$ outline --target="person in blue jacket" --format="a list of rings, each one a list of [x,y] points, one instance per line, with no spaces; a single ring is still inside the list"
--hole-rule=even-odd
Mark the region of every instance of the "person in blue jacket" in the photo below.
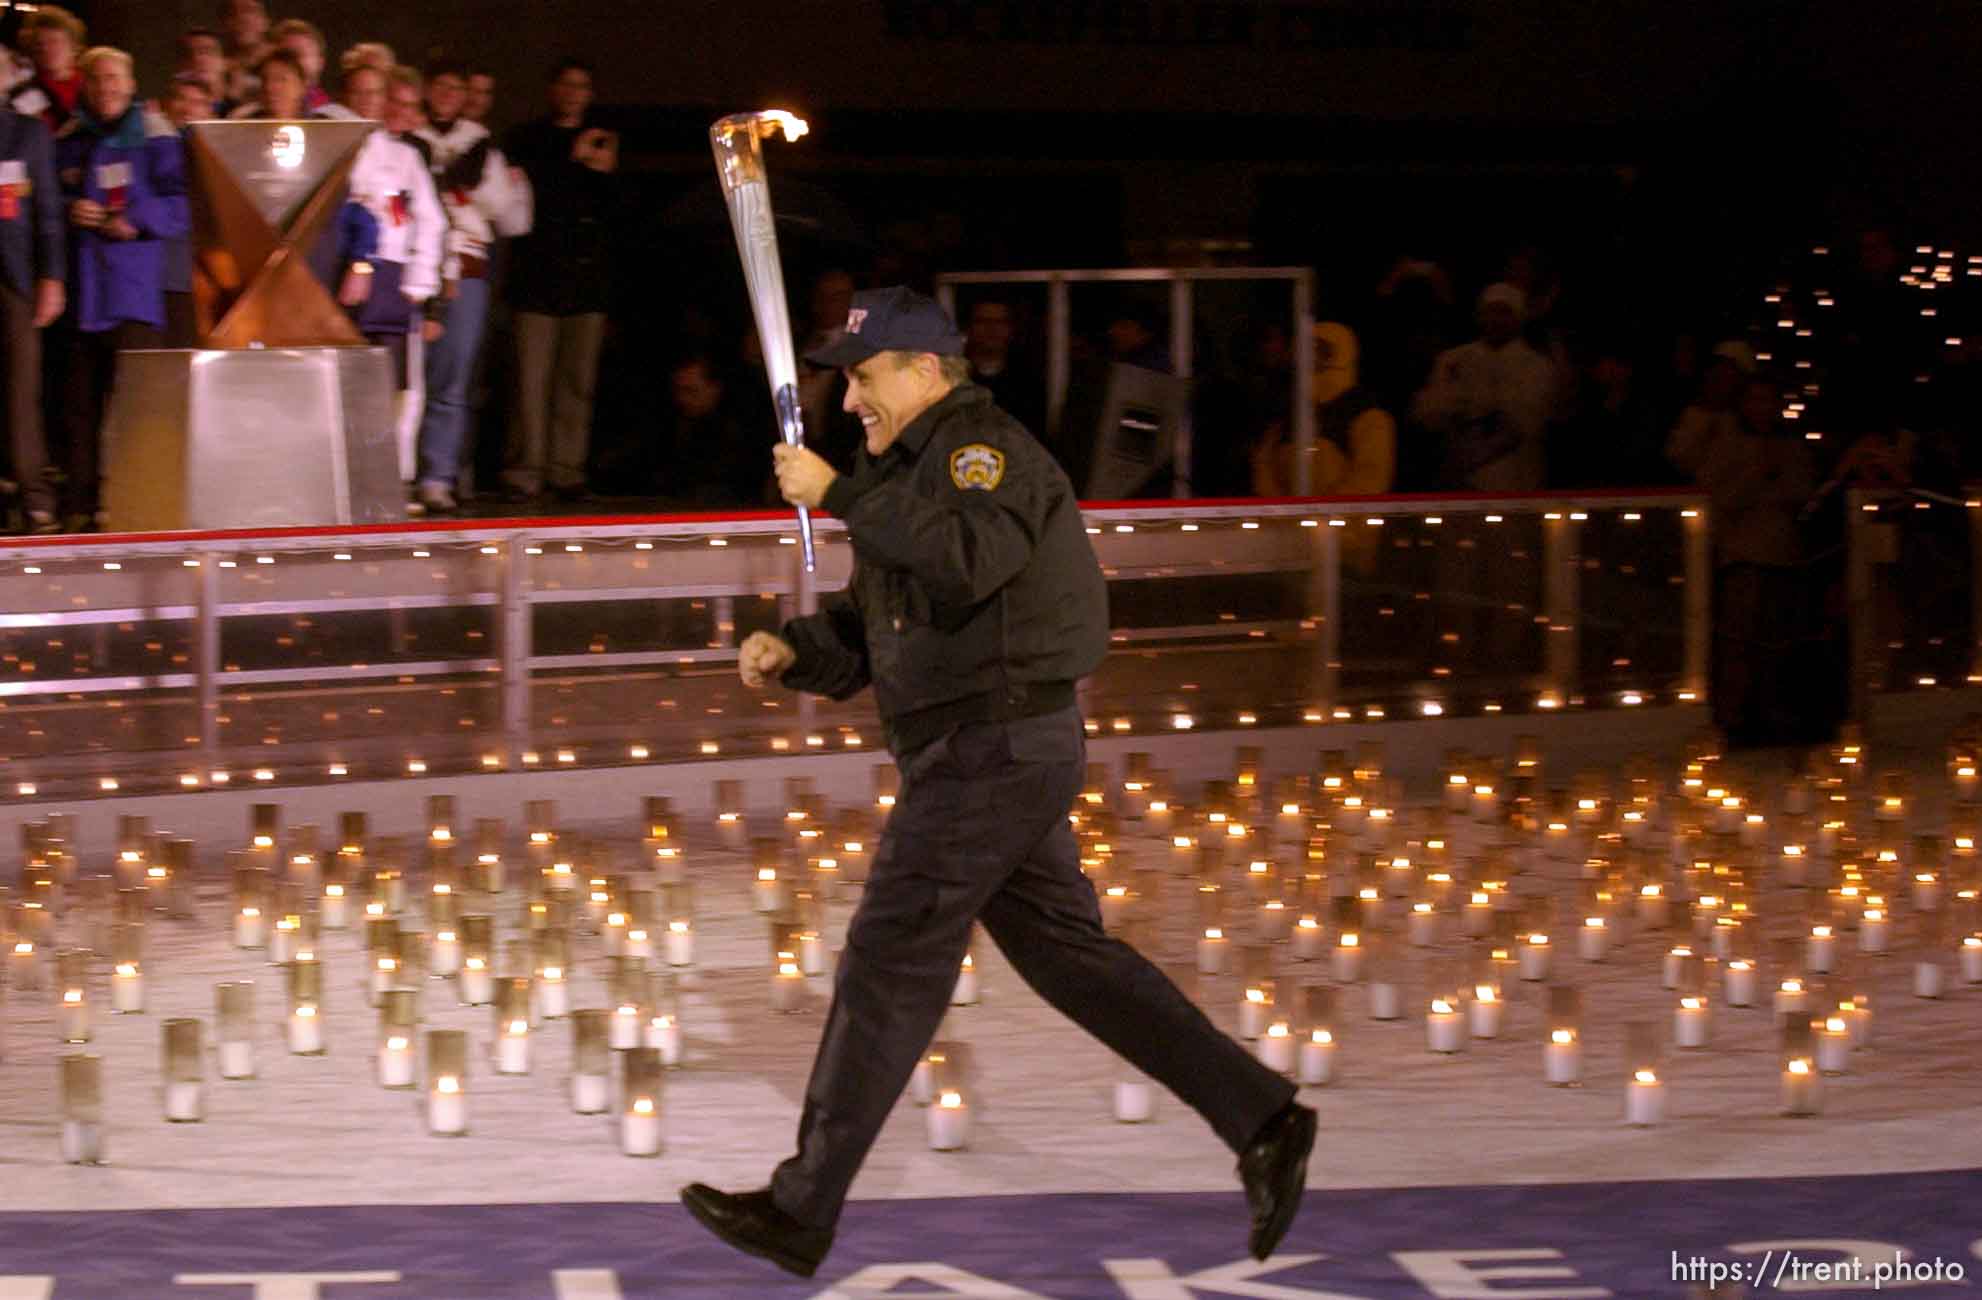
[[[4,420],[11,475],[16,484],[26,529],[51,533],[57,526],[53,488],[48,479],[46,442],[41,407],[41,331],[64,311],[64,229],[61,196],[56,184],[49,135],[38,118],[20,115],[0,102],[0,377],[0,420]]]
[[[161,347],[163,341],[167,241],[187,235],[189,224],[182,141],[168,120],[148,112],[137,100],[132,58],[122,50],[97,46],[82,57],[84,84],[79,112],[55,137],[56,167],[68,211],[70,229],[68,343],[62,397],[68,447],[65,510],[73,526],[88,528],[94,524],[99,499],[99,432],[120,351]]]

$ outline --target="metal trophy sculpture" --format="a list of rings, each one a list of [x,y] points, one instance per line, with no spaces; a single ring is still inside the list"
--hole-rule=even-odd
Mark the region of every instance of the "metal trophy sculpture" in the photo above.
[[[723,117],[710,127],[710,139],[744,273],[783,442],[793,446],[802,445],[804,431],[796,384],[796,362],[772,206],[761,146],[763,138],[781,130],[789,142],[807,133],[807,123],[789,112],[768,110]],[[814,544],[808,508],[797,507],[805,570],[814,570]]]
[[[106,526],[118,531],[383,523],[406,517],[392,416],[394,377],[388,354],[365,341],[325,284],[339,273],[336,227],[354,161],[376,122],[343,120],[195,122],[186,133],[187,181],[193,221],[193,278],[197,347],[124,353],[104,426]]]

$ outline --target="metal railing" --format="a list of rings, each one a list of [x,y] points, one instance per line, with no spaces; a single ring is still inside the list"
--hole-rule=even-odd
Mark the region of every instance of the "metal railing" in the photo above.
[[[276,533],[20,540],[0,554],[0,796],[43,799],[263,780],[286,783],[881,747],[883,736],[865,696],[846,703],[741,688],[732,667],[741,637],[816,607],[817,593],[843,585],[852,559],[840,524],[821,520],[819,573],[804,573],[790,517],[685,516],[628,520],[526,521]],[[1157,503],[1089,508],[1086,523],[1110,583],[1114,652],[1082,690],[1091,727],[1112,734],[1700,703],[1707,688],[1708,551],[1704,504],[1689,495]]]

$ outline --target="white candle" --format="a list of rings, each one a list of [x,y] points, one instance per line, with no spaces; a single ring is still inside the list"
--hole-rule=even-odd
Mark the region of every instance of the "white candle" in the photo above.
[[[1807,994],[1802,980],[1792,977],[1781,981],[1774,997],[1774,1008],[1777,1015],[1805,1012],[1807,1004]]]
[[[1283,1021],[1277,1021],[1268,1026],[1264,1034],[1259,1037],[1256,1052],[1258,1059],[1267,1068],[1283,1075],[1291,1075],[1295,1069],[1297,1043],[1292,1035],[1290,1026]]]
[[[1839,1015],[1828,1018],[1817,1036],[1817,1067],[1824,1074],[1842,1075],[1848,1072],[1852,1041],[1849,1023],[1845,1017]]]
[[[1486,1040],[1497,1038],[1499,1034],[1505,1005],[1491,986],[1482,985],[1476,988],[1474,998],[1467,1006],[1469,1031],[1473,1038]]]
[[[102,1124],[65,1120],[61,1132],[61,1148],[65,1162],[76,1164],[101,1164],[107,1151]]]
[[[799,947],[798,956],[803,973],[808,976],[823,975],[826,971],[826,947],[821,936],[815,933],[804,933],[799,936]]]
[[[398,978],[398,965],[396,959],[388,956],[382,956],[376,959],[370,980],[368,1004],[375,1007],[381,1004],[384,993],[396,987]]]
[[[1784,884],[1793,887],[1803,887],[1807,884],[1809,856],[1806,847],[1797,843],[1783,846],[1781,858],[1781,876]]]
[[[1962,975],[1964,981],[1971,984],[1982,983],[1982,937],[1971,935],[1965,937],[1959,950]]]
[[[1740,841],[1743,846],[1751,848],[1758,846],[1764,841],[1767,831],[1767,820],[1764,815],[1757,813],[1748,813],[1743,817],[1739,830]]]
[[[484,958],[474,957],[467,959],[459,976],[460,999],[465,1004],[473,1006],[489,1005],[494,999],[494,978]]]
[[[1693,951],[1690,947],[1681,945],[1670,949],[1664,956],[1662,966],[1662,988],[1672,990],[1679,988],[1683,980],[1685,972],[1693,956]]]
[[[1439,932],[1439,917],[1433,905],[1427,902],[1421,902],[1413,905],[1407,919],[1407,940],[1413,947],[1430,947],[1437,945]]]
[[[113,1014],[136,1014],[145,1011],[144,979],[140,969],[136,963],[120,963],[115,969],[112,980]]]
[[[806,988],[803,975],[796,961],[781,962],[771,981],[771,1007],[775,1013],[793,1013],[801,1009]]]
[[[1244,993],[1238,1007],[1238,1036],[1247,1041],[1259,1038],[1268,1023],[1271,1007],[1264,991],[1257,988],[1247,988]]]
[[[334,883],[325,886],[319,908],[321,929],[330,930],[342,930],[347,928],[349,919],[349,899],[344,885]]]
[[[1859,928],[1859,948],[1862,953],[1875,954],[1887,951],[1889,944],[1890,921],[1884,910],[1879,908],[1867,908],[1862,915]]]
[[[572,1077],[572,1095],[574,1112],[581,1114],[597,1114],[605,1112],[608,1108],[610,1092],[609,1081],[605,1075],[577,1074]]]
[[[969,1109],[959,1092],[945,1091],[926,1112],[929,1144],[932,1150],[945,1151],[961,1149],[968,1143],[970,1123]]]
[[[963,1006],[976,1005],[979,1000],[979,980],[972,955],[965,955],[956,982],[953,988],[951,1000],[952,1005]]]
[[[1572,1029],[1559,1028],[1552,1031],[1549,1041],[1544,1044],[1545,1081],[1552,1086],[1570,1086],[1580,1082],[1582,1067],[1581,1045]]]
[[[1638,1070],[1627,1084],[1625,1123],[1635,1126],[1653,1126],[1663,1121],[1665,1101],[1661,1083],[1652,1070]]]
[[[569,989],[561,967],[547,966],[542,971],[535,989],[539,1019],[548,1020],[562,1019],[569,1014]]]
[[[1551,949],[1548,935],[1536,931],[1528,935],[1525,942],[1519,948],[1518,962],[1520,979],[1527,982],[1539,982],[1548,979],[1550,967]]]
[[[1707,1044],[1710,1028],[1710,1012],[1705,999],[1689,996],[1681,998],[1674,1012],[1673,1037],[1675,1045],[1681,1048],[1693,1049],[1704,1048]]]
[[[496,1073],[506,1075],[524,1075],[530,1072],[529,1022],[523,1019],[517,1019],[507,1023],[497,1042]]]
[[[1491,895],[1484,892],[1474,892],[1463,910],[1464,929],[1467,936],[1476,938],[1486,936],[1491,930],[1493,924]]]
[[[1727,1004],[1736,1007],[1748,1007],[1754,1005],[1757,991],[1758,975],[1752,963],[1738,959],[1728,963],[1724,969],[1724,993]]]
[[[1854,1050],[1865,1048],[1868,1044],[1872,1022],[1872,1013],[1869,1000],[1862,1001],[1854,997],[1849,1003],[1841,1001],[1836,1014],[1845,1020],[1851,1035],[1851,1044]]]
[[[1289,937],[1290,914],[1282,900],[1274,899],[1262,904],[1258,917],[1259,935],[1264,942],[1278,942]]]
[[[1340,935],[1331,956],[1331,974],[1336,983],[1353,983],[1360,979],[1363,965],[1364,950],[1360,944],[1359,934],[1345,933]]]
[[[654,1100],[646,1096],[635,1099],[622,1115],[621,1142],[623,1154],[632,1157],[653,1157],[659,1155],[662,1147],[661,1123]]]
[[[244,1079],[253,1077],[255,1072],[252,1042],[245,1040],[220,1042],[218,1053],[221,1077],[225,1079]]]
[[[1578,932],[1578,942],[1579,954],[1583,960],[1593,962],[1602,960],[1608,949],[1608,930],[1605,918],[1597,915],[1585,919]]]
[[[1292,930],[1292,954],[1296,960],[1307,961],[1316,959],[1321,955],[1324,945],[1325,931],[1314,916],[1303,916]]]
[[[663,1067],[674,1068],[681,1064],[683,1049],[682,1030],[673,1015],[658,1015],[650,1019],[645,1034],[645,1046],[658,1050]]]
[[[1638,913],[1640,924],[1649,929],[1665,928],[1669,914],[1669,903],[1661,885],[1653,883],[1643,885],[1638,896]]]
[[[638,1007],[628,1004],[618,1007],[609,1024],[609,1048],[616,1051],[633,1049],[642,1045],[643,1023]]]
[[[1728,960],[1734,950],[1735,943],[1742,933],[1742,922],[1732,917],[1723,917],[1718,919],[1712,934],[1712,951],[1715,958],[1722,961]]]
[[[269,938],[268,951],[268,964],[280,966],[288,964],[296,958],[297,932],[295,924],[289,917],[278,919]]]
[[[1941,997],[1944,989],[1944,972],[1937,962],[1930,960],[1918,960],[1914,966],[1914,996],[1925,999],[1937,999]]]
[[[1116,1083],[1114,1091],[1114,1118],[1118,1123],[1147,1123],[1153,1116],[1155,1100],[1154,1087],[1146,1080],[1137,1078],[1121,1080]]]
[[[1223,971],[1229,942],[1219,928],[1207,928],[1197,942],[1197,971],[1202,974],[1218,974]]]
[[[782,883],[775,868],[763,867],[758,870],[753,886],[753,904],[758,913],[770,913],[779,910],[783,905]]]
[[[203,1086],[196,1081],[167,1082],[165,1090],[165,1120],[176,1123],[198,1122],[203,1119]]]
[[[1316,1029],[1300,1045],[1297,1080],[1301,1086],[1325,1086],[1333,1080],[1336,1045],[1331,1032],[1325,1029]]]
[[[62,1041],[70,1043],[84,1043],[90,1041],[92,1035],[90,1008],[83,991],[79,989],[69,989],[64,992],[57,1016],[58,1038]]]
[[[324,1052],[324,1033],[317,1006],[303,1003],[295,1008],[288,1020],[288,1040],[291,1053],[301,1055],[316,1055]]]
[[[1389,981],[1375,981],[1368,986],[1368,1005],[1371,1018],[1381,1021],[1397,1020],[1402,1017],[1402,1000],[1399,986]]]
[[[456,932],[452,930],[442,930],[435,933],[431,946],[430,973],[438,978],[456,975],[461,969],[461,946]]]
[[[1463,1019],[1451,1003],[1443,999],[1434,999],[1431,1003],[1427,1018],[1427,1033],[1429,1050],[1436,1053],[1456,1053],[1463,1047],[1465,1032]]]
[[[428,1118],[430,1134],[441,1136],[459,1136],[465,1134],[467,1127],[466,1099],[458,1079],[453,1076],[443,1076],[436,1080],[429,1097]]]
[[[1819,924],[1812,927],[1806,946],[1806,966],[1814,973],[1828,973],[1834,969],[1836,958],[1836,938],[1832,925]]]
[[[602,947],[607,957],[617,957],[625,951],[626,934],[629,921],[624,913],[615,911],[606,915],[601,926]]]
[[[1822,1075],[1807,1058],[1798,1058],[1790,1060],[1781,1075],[1781,1105],[1783,1114],[1793,1116],[1808,1116],[1820,1113],[1822,1098]]]
[[[414,1062],[409,1038],[390,1035],[378,1051],[378,1077],[381,1086],[388,1089],[403,1089],[412,1087],[414,1083]]]
[[[248,906],[240,909],[235,921],[235,947],[243,949],[263,948],[266,942],[266,920],[258,907]]]
[[[1448,774],[1444,789],[1445,795],[1444,803],[1448,812],[1465,812],[1471,795],[1472,785],[1470,778],[1462,773],[1455,772]]]
[[[690,922],[683,920],[670,921],[665,940],[666,961],[672,967],[686,967],[693,964],[694,938]]]
[[[1913,883],[1913,905],[1916,911],[1927,912],[1938,910],[1941,896],[1939,881],[1936,875],[1929,871],[1915,872]]]

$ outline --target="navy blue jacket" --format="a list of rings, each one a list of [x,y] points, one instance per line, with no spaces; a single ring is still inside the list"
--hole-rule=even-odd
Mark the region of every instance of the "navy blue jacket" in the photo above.
[[[36,118],[21,116],[0,103],[0,175],[12,175],[17,165],[21,180],[13,183],[0,182],[0,205],[0,281],[24,297],[31,297],[38,279],[65,279],[65,256],[63,204],[52,163],[52,147],[46,127]]]

